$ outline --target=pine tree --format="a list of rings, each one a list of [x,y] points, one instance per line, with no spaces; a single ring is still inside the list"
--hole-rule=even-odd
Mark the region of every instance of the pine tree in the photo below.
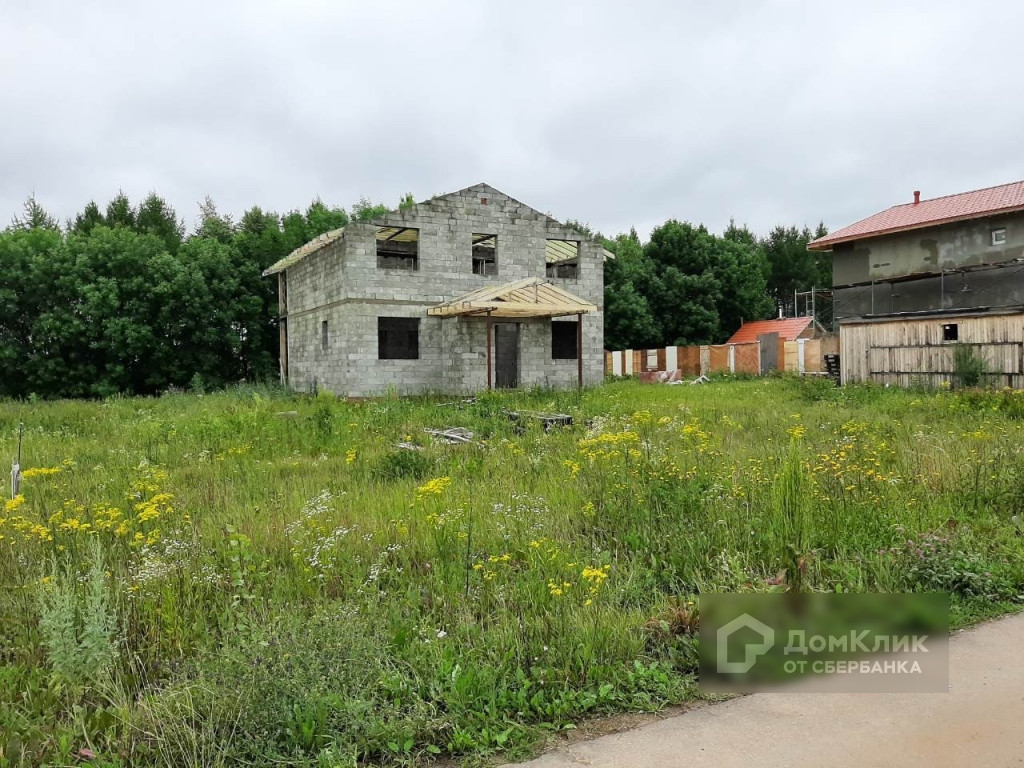
[[[106,226],[106,220],[95,201],[90,201],[85,207],[82,212],[76,215],[74,221],[69,223],[69,230],[75,234],[88,235],[96,226]]]
[[[15,215],[12,220],[12,227],[15,229],[28,230],[41,229],[59,231],[60,227],[56,219],[46,211],[32,194],[28,197],[23,205],[23,214],[19,216]]]
[[[123,227],[131,229],[135,229],[136,219],[135,213],[127,196],[121,191],[110,201],[107,207],[105,217],[107,226],[112,228]]]

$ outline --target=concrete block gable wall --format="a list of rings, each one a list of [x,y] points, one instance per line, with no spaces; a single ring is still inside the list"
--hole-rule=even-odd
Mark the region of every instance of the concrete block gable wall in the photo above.
[[[591,385],[603,379],[603,246],[487,185],[482,184],[391,213],[372,223],[350,223],[341,239],[287,269],[289,382],[294,389],[307,390],[314,386],[350,396],[366,396],[395,391],[403,394],[431,391],[470,393],[486,388],[486,324],[483,318],[436,318],[425,315],[428,308],[475,289],[545,274],[547,238],[579,241],[580,270],[576,279],[551,278],[553,282],[598,306],[600,310],[583,317],[584,382]],[[576,360],[551,360],[551,323],[561,320],[527,319],[520,321],[520,386],[572,386],[577,382]],[[377,318],[381,316],[419,318],[419,360],[378,360]],[[419,230],[418,270],[377,268],[376,235],[378,226],[412,227]],[[497,235],[497,275],[483,276],[472,273],[472,238],[475,233]],[[322,321],[328,324],[328,348],[322,349]]]

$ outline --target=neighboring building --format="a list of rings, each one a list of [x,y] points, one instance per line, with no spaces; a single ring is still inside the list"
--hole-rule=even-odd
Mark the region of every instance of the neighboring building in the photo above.
[[[393,391],[402,394],[429,392],[468,393],[492,387],[550,386],[563,387],[599,383],[603,377],[603,260],[609,255],[599,243],[483,183],[389,213],[371,222],[356,222],[318,237],[266,270],[265,275],[279,275],[282,381],[297,390],[325,389],[340,395],[367,396]]]
[[[738,330],[728,339],[727,344],[736,344],[756,342],[763,334],[777,334],[780,341],[795,341],[801,339],[810,339],[822,334],[814,321],[814,317],[806,316],[805,317],[787,318],[744,322]]]
[[[936,384],[953,380],[955,344],[968,344],[986,361],[997,382],[1016,387],[1024,386],[1022,351],[1024,343],[1024,181],[1020,182],[923,201],[915,191],[913,203],[900,204],[809,243],[808,249],[833,253],[833,308],[840,331],[842,382],[873,380],[905,386],[915,383]]]

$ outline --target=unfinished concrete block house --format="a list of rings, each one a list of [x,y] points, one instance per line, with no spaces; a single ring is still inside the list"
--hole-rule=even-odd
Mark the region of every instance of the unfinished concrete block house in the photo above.
[[[317,237],[265,271],[279,280],[282,381],[296,390],[324,389],[347,397],[431,392],[468,393],[494,387],[565,387],[598,383],[603,378],[603,245],[485,184],[481,184],[388,213],[373,222],[356,222]]]
[[[895,206],[809,243],[808,249],[833,252],[833,311],[840,333],[842,382],[874,381],[898,385],[951,383],[955,376],[954,349],[964,343],[985,360],[993,384],[1024,387],[1024,185],[1024,181],[932,199],[922,199],[916,191],[911,202]]]

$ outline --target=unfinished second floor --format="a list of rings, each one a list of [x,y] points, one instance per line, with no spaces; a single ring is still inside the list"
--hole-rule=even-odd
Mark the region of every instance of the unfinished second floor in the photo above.
[[[833,313],[836,320],[880,315],[1018,306],[1024,303],[1024,181],[926,200],[914,191],[912,202],[894,206],[809,243],[809,250],[831,251],[833,279]]]
[[[342,229],[329,232],[294,252],[266,272],[277,275],[281,316],[294,315],[339,302],[367,302],[434,305],[483,287],[505,284],[530,277],[542,277],[599,306],[603,303],[603,262],[608,255],[601,242],[570,228],[485,184],[481,184],[391,212],[370,222],[352,222]]]
[[[861,285],[872,282],[957,271],[961,269],[1016,261],[1024,258],[1024,211],[980,218],[836,244],[832,249],[833,287]]]

